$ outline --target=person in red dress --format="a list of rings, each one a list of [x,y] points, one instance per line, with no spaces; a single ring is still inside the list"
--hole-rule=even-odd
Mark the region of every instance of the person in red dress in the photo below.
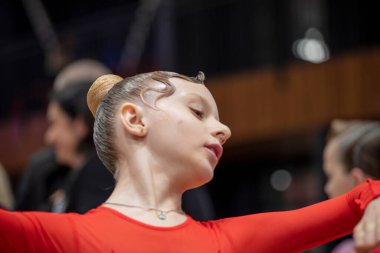
[[[205,75],[201,72],[194,78],[171,72],[157,71],[127,78],[111,75],[102,76],[95,81],[88,94],[88,105],[95,116],[94,139],[99,158],[114,175],[117,183],[112,194],[102,205],[84,214],[56,214],[40,212],[18,212],[0,211],[0,252],[103,252],[151,252],[196,252],[200,253],[221,252],[257,252],[298,252],[311,248],[349,233],[355,228],[356,249],[360,252],[366,252],[379,244],[378,234],[380,215],[380,182],[368,180],[342,196],[294,211],[263,213],[201,222],[194,220],[181,210],[181,196],[186,191],[211,181],[216,166],[223,153],[223,145],[231,135],[230,129],[220,122],[217,107],[213,97],[203,83]]]

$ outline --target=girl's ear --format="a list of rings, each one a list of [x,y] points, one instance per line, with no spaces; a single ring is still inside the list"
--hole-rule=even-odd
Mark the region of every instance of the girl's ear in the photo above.
[[[357,167],[353,168],[350,172],[350,173],[354,180],[356,184],[359,184],[363,182],[367,179],[369,178],[363,171],[363,170]]]
[[[145,118],[143,117],[142,108],[132,103],[124,103],[121,107],[119,111],[122,124],[126,131],[133,136],[140,137],[144,137],[147,133],[147,127],[145,123]]]

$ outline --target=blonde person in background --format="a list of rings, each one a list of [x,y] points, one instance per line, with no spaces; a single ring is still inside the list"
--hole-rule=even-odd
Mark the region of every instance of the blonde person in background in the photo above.
[[[78,253],[110,252],[119,253],[135,252],[146,253],[208,253],[212,252],[231,253],[263,253],[274,252],[291,253],[303,251],[349,233],[355,228],[356,244],[358,253],[367,252],[380,243],[376,231],[380,230],[380,198],[380,181],[368,181],[359,185],[345,195],[297,210],[256,214],[202,222],[195,220],[182,209],[182,196],[185,191],[204,185],[213,178],[215,168],[223,152],[223,146],[231,135],[230,129],[219,120],[218,108],[212,95],[203,83],[205,78],[202,72],[193,78],[173,72],[157,71],[124,78],[112,75],[102,76],[95,81],[88,94],[88,104],[95,118],[94,131],[94,140],[99,157],[115,178],[116,186],[109,198],[100,206],[84,214],[56,214],[41,212],[12,212],[0,210],[0,252]]]
[[[380,122],[374,121],[346,120],[336,120],[331,123],[328,141],[324,151],[324,169],[327,179],[325,186],[325,192],[331,198],[337,197],[349,191],[369,178],[374,179],[380,179]],[[333,249],[332,253],[351,253],[354,249],[354,242],[352,238],[346,238]],[[380,252],[379,250],[372,252]]]

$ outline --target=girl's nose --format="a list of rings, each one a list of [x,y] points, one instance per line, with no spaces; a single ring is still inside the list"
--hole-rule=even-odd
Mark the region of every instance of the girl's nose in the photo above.
[[[220,122],[219,123],[219,128],[215,133],[216,138],[218,139],[221,145],[222,145],[229,139],[231,135],[231,131],[229,127]]]

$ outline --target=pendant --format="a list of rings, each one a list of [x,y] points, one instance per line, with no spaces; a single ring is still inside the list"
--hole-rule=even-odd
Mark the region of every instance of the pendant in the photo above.
[[[162,211],[159,211],[158,216],[159,219],[162,220],[166,220],[166,213]]]

